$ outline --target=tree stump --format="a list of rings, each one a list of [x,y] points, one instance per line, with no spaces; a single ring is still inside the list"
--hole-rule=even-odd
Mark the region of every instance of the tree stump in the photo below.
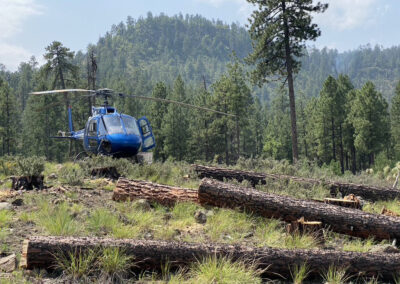
[[[101,168],[93,168],[91,172],[91,176],[107,178],[114,180],[119,180],[117,179],[121,176],[120,175],[115,167],[103,167]]]
[[[44,177],[45,176],[42,175],[38,176],[14,176],[10,177],[12,180],[12,189],[17,190],[31,190],[35,188],[38,189],[43,189],[44,187],[43,180],[44,182]]]
[[[287,233],[290,234],[297,234],[304,235],[309,234],[313,236],[317,240],[318,244],[324,244],[325,242],[323,231],[323,226],[322,222],[318,221],[306,221],[303,216],[301,218],[295,221],[289,222],[291,223],[286,226]]]

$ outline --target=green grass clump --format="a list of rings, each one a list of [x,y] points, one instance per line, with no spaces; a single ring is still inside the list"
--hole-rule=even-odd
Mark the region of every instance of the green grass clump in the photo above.
[[[318,242],[315,236],[314,236],[310,234],[300,234],[296,233],[294,234],[289,234],[285,237],[284,244],[285,242],[285,247],[289,249],[312,249],[317,247],[318,246]]]
[[[119,222],[118,218],[113,213],[108,210],[103,208],[98,208],[100,209],[97,209],[92,212],[87,220],[87,225],[88,229],[90,232],[94,232],[95,234],[107,232],[112,232],[114,228],[118,226]]]
[[[79,234],[82,230],[82,226],[73,218],[67,203],[61,203],[60,205],[53,207],[43,207],[46,208],[38,212],[35,219],[37,224],[45,229],[50,235],[65,236],[71,236]]]
[[[126,276],[127,276],[130,270],[134,265],[133,261],[133,257],[126,255],[123,249],[118,248],[114,248],[110,247],[112,248],[107,248],[103,249],[102,254],[99,258],[99,267],[103,274],[109,279],[113,282],[121,280]]]
[[[260,277],[261,271],[257,270],[254,265],[246,265],[245,263],[238,261],[233,262],[227,258],[223,258],[209,257],[200,262],[197,263],[192,266],[189,275],[190,277],[188,281],[190,283],[222,283],[263,283]]]
[[[306,279],[310,272],[310,270],[309,266],[305,263],[304,263],[300,265],[295,265],[290,269],[290,273],[294,284],[302,284],[305,279]]]
[[[324,280],[325,283],[330,284],[341,284],[349,282],[350,278],[352,277],[347,274],[347,269],[338,267],[332,265],[332,266],[329,267],[327,271],[323,272],[321,276]]]
[[[283,230],[283,226],[279,220],[271,219],[267,220],[263,218],[258,218],[257,221],[256,228],[254,234],[254,238],[258,246],[282,247],[282,238],[284,238],[285,234]]]
[[[350,240],[346,240],[346,241],[343,246],[343,250],[346,251],[363,252],[367,252],[371,250],[375,244],[374,240],[371,238],[369,238],[365,240],[358,239]]]
[[[63,274],[74,281],[88,279],[95,273],[97,268],[96,263],[98,256],[98,251],[88,249],[86,252],[76,251],[66,253],[60,252],[55,255],[56,263],[55,268],[62,271]]]
[[[205,229],[206,232],[212,241],[216,242],[221,241],[230,243],[235,242],[241,241],[247,233],[252,232],[253,221],[251,216],[244,213],[237,212],[233,210],[223,209],[218,209],[214,215],[209,217],[206,224]]]
[[[0,229],[5,227],[8,226],[8,225],[12,219],[13,214],[12,213],[11,211],[2,209],[4,210],[0,210]]]

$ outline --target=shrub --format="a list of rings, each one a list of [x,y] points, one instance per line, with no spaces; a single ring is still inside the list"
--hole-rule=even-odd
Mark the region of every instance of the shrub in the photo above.
[[[10,157],[12,156],[7,156],[0,159],[0,172],[6,176],[10,175],[27,176],[36,176],[41,175],[44,170],[45,166],[45,158],[43,157],[32,156],[28,157],[16,156]]]
[[[63,184],[67,184],[73,186],[78,186],[83,184],[83,181],[85,177],[85,173],[84,171],[79,164],[71,163],[65,163],[63,167],[60,169],[59,174],[59,179]]]

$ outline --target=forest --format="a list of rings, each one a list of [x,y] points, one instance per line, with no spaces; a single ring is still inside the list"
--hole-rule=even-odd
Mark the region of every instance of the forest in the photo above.
[[[229,25],[219,21],[211,21],[201,16],[179,15],[171,17],[161,14],[157,16],[148,13],[147,17],[136,19],[130,18],[114,26],[94,44],[89,44],[86,51],[72,52],[60,42],[49,43],[44,53],[46,64],[39,66],[35,58],[21,64],[16,72],[11,72],[2,67],[0,74],[0,155],[43,156],[52,161],[64,161],[80,151],[81,145],[72,145],[49,138],[67,127],[67,112],[60,96],[29,96],[28,92],[61,88],[111,88],[124,93],[173,99],[234,114],[239,118],[225,117],[164,104],[117,98],[114,103],[118,110],[138,118],[145,115],[149,118],[155,133],[157,145],[154,154],[157,160],[211,161],[233,165],[239,157],[259,157],[292,161],[289,107],[286,87],[275,81],[259,87],[253,84],[249,75],[251,68],[245,61],[252,48],[250,37],[246,29],[238,24]],[[307,47],[301,60],[302,67],[295,78],[297,122],[300,158],[334,168],[339,174],[349,170],[354,173],[360,170],[394,164],[400,157],[400,86],[399,79],[400,47],[389,48],[362,46],[358,49],[342,53],[335,50]],[[75,128],[83,128],[90,113],[89,101],[71,95]],[[90,58],[95,58],[96,68],[95,77],[90,75]],[[59,66],[53,62],[61,58]]]

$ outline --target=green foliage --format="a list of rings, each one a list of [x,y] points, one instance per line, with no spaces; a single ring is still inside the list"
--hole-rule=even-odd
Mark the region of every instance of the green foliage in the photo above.
[[[203,260],[199,262],[192,266],[189,273],[190,277],[190,281],[196,283],[243,283],[262,283],[260,276],[261,271],[257,270],[255,264],[247,264],[239,261],[233,262],[227,258],[221,258],[211,257]]]
[[[85,177],[85,172],[79,164],[72,163],[68,162],[63,165],[59,172],[59,179],[63,184],[67,184],[73,186],[78,186],[83,184],[83,181]]]
[[[36,223],[43,227],[46,232],[51,235],[62,236],[71,236],[79,234],[82,230],[81,224],[76,220],[75,220],[70,211],[67,203],[62,203],[54,207],[50,205],[46,205],[42,204],[40,211],[36,213],[35,219]],[[47,202],[43,200],[42,202]]]
[[[100,269],[102,272],[114,282],[123,279],[124,277],[134,265],[133,260],[135,259],[131,256],[128,256],[123,249],[118,248],[114,248],[104,248],[101,255],[98,260]]]
[[[70,278],[75,281],[80,280],[88,280],[90,276],[94,273],[96,268],[95,264],[97,260],[98,256],[98,251],[96,250],[89,249],[84,251],[78,250],[73,251],[65,253],[61,251],[55,255],[56,263],[56,268],[62,271],[64,275]]]
[[[322,276],[325,282],[325,283],[334,284],[340,284],[347,283],[351,278],[351,276],[348,276],[346,272],[347,269],[346,268],[342,268],[331,265],[328,269],[328,270],[322,273]]]
[[[307,263],[302,263],[304,264],[298,265],[297,264],[292,267],[290,271],[292,278],[294,284],[302,284],[303,282],[307,277],[310,272],[310,269]]]
[[[44,170],[45,164],[45,158],[43,157],[31,156],[27,157],[17,156],[5,156],[0,158],[0,173],[7,176],[11,175],[24,176],[38,176],[42,174]]]

